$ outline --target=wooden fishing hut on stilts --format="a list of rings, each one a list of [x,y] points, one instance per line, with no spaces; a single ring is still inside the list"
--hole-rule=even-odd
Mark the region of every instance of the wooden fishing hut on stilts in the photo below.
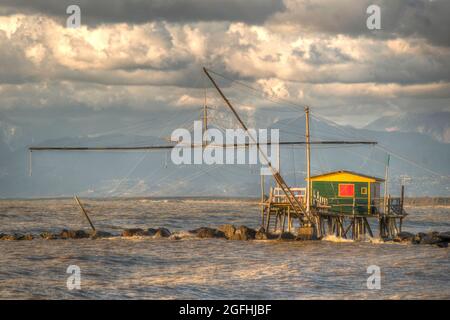
[[[309,108],[305,107],[306,127],[306,188],[294,187],[290,188],[292,195],[308,212],[313,225],[304,223],[302,216],[291,205],[282,189],[278,186],[270,188],[268,196],[264,191],[264,181],[261,182],[261,225],[269,232],[294,232],[294,225],[298,226],[297,233],[305,238],[321,238],[327,236],[334,236],[347,239],[363,240],[366,236],[384,238],[393,238],[401,231],[403,220],[407,214],[404,209],[404,186],[401,187],[401,197],[392,197],[387,193],[388,167],[386,167],[386,178],[382,179],[344,170],[311,176],[310,167],[311,146],[309,127]],[[381,183],[384,183],[385,193],[384,197],[380,196]],[[377,228],[377,235],[373,230]]]

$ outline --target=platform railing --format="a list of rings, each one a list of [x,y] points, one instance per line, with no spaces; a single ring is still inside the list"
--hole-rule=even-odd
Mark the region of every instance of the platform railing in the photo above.
[[[372,215],[382,214],[393,215],[404,215],[405,213],[403,209],[402,199],[399,197],[393,197],[389,196],[386,200],[386,209],[385,206],[385,201],[383,197],[377,198],[372,198],[371,200],[370,211],[367,204],[368,203],[358,203],[358,200],[367,200],[367,198],[357,197],[347,199],[347,201],[352,201],[348,203],[342,203],[343,198],[327,198],[329,206],[335,208],[342,208],[337,212],[346,213],[360,214],[362,213]]]
[[[273,190],[273,202],[276,203],[288,203],[288,200],[282,189],[276,186]],[[306,188],[294,187],[289,188],[292,192],[295,198],[300,202],[304,204],[306,204]]]

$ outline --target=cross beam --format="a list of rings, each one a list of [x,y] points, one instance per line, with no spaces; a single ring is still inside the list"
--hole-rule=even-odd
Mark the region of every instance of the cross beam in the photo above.
[[[117,151],[121,152],[132,151],[160,150],[178,148],[199,148],[207,146],[209,147],[224,148],[237,148],[255,146],[259,146],[259,143],[246,143],[242,144],[209,144],[205,145],[201,144],[171,145],[161,145],[129,147],[128,146],[110,147],[57,147],[39,146],[29,147],[29,152],[38,151],[113,151]],[[357,144],[366,145],[374,145],[378,142],[370,141],[335,141],[331,140],[329,141],[312,141],[308,144],[315,145],[359,145]],[[289,141],[283,142],[273,143],[282,146],[287,146],[306,145],[309,143],[302,141]],[[272,142],[268,142],[263,145],[271,145]]]

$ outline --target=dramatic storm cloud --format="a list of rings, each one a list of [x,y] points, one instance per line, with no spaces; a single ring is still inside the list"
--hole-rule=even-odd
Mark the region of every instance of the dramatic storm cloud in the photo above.
[[[32,1],[24,0],[4,0],[4,13],[35,13],[59,17],[64,16],[66,9],[69,5],[79,5],[84,12],[83,19],[87,24],[116,23],[143,23],[153,20],[163,20],[173,22],[222,21],[244,21],[250,23],[262,23],[268,17],[284,8],[283,2],[279,0],[192,0],[183,1],[163,0],[136,0],[132,1],[120,0],[98,0],[94,1],[84,0],[36,0]]]
[[[294,29],[328,33],[333,35],[342,34],[355,36],[362,35],[366,36],[394,38],[399,37],[422,37],[437,45],[450,46],[450,25],[448,21],[448,15],[450,11],[450,2],[443,0],[342,0],[338,1],[328,0],[301,1],[293,0],[285,0],[286,10],[277,14],[272,18],[273,23],[278,24],[282,27],[290,27]],[[373,4],[379,5],[381,12],[382,29],[376,32],[372,32],[366,28],[366,24],[361,22],[361,16],[366,14],[367,8]]]
[[[188,1],[109,1],[4,0],[0,6],[0,109],[67,109],[81,107],[89,109],[122,108],[156,110],[201,105],[205,81],[200,68],[206,66],[257,88],[269,95],[291,100],[301,104],[307,103],[318,110],[345,123],[345,116],[360,116],[364,123],[385,114],[403,112],[427,112],[448,111],[450,104],[450,43],[448,17],[450,13],[450,2],[417,0],[403,1],[320,0],[316,1],[273,1],[269,0],[233,1],[192,0]],[[65,28],[66,9],[69,4],[80,4],[82,26],[77,29]],[[368,30],[366,9],[373,2],[381,7],[381,30]],[[255,102],[247,101],[247,105],[258,106]]]

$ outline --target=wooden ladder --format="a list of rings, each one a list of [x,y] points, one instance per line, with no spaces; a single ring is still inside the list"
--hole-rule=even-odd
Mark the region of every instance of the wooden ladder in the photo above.
[[[314,225],[314,223],[310,213],[307,212],[303,205],[298,200],[292,192],[284,180],[278,172],[274,173],[273,172],[273,176],[276,181],[281,189],[282,189],[288,200],[290,204],[294,210],[296,215],[300,217],[303,216],[308,220],[308,222]]]

